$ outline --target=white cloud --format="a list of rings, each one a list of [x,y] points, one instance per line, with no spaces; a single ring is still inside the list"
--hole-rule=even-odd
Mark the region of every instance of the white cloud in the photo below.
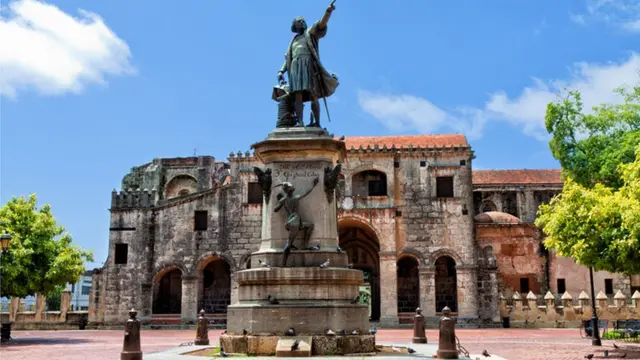
[[[640,34],[640,1],[636,0],[586,0],[586,11],[581,14],[570,14],[570,17],[573,22],[584,25],[590,22],[601,22],[618,27],[628,32]]]
[[[99,15],[79,9],[80,18],[71,16],[55,6],[34,0],[18,0],[1,9],[0,26],[0,96],[15,98],[20,90],[33,89],[42,94],[53,95],[81,92],[85,86],[91,83],[106,84],[105,75],[116,75],[133,74],[135,71],[130,63],[131,54],[128,45],[106,26]]]
[[[393,131],[415,130],[420,132],[455,131],[462,132],[472,139],[481,138],[484,125],[489,121],[505,121],[521,128],[524,133],[543,141],[547,141],[544,119],[547,104],[558,99],[560,94],[567,89],[581,91],[585,111],[603,103],[619,103],[622,99],[612,90],[624,84],[633,85],[638,84],[638,71],[640,67],[640,54],[632,53],[627,60],[602,64],[581,62],[574,64],[567,79],[544,81],[534,77],[532,85],[524,88],[517,97],[510,97],[504,90],[493,93],[481,109],[463,105],[451,110],[442,109],[427,99],[412,95],[379,93],[361,90],[358,94],[358,101],[362,109]]]

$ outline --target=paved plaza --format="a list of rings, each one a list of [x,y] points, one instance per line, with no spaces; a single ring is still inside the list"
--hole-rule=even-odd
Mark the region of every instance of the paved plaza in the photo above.
[[[460,329],[456,331],[462,345],[472,354],[480,354],[485,349],[494,356],[490,359],[502,358],[511,360],[574,359],[583,359],[585,354],[594,353],[594,359],[604,358],[603,350],[608,349],[610,353],[608,359],[619,358],[620,353],[614,352],[613,341],[604,340],[602,348],[591,348],[589,339],[581,339],[578,329],[476,329],[472,330]],[[14,340],[0,348],[0,359],[7,360],[29,359],[102,360],[117,360],[122,349],[123,331],[88,331],[12,331]],[[181,344],[194,341],[195,330],[144,330],[142,334],[142,349],[147,359],[171,359],[165,352],[177,347]],[[411,339],[412,331],[408,329],[400,330],[378,330],[377,343],[406,345]],[[640,345],[617,343],[627,355],[625,359],[640,359]],[[430,344],[437,344],[437,330],[429,329],[427,335]],[[216,344],[221,333],[220,329],[209,332],[212,344]],[[418,346],[410,345],[418,350]]]

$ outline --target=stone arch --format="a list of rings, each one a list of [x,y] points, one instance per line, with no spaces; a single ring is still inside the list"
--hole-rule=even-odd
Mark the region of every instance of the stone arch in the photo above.
[[[369,169],[367,170],[362,170],[357,172],[353,172],[351,176],[351,194],[354,196],[389,196],[389,179],[385,171],[374,169]]]
[[[187,174],[179,174],[174,176],[166,183],[165,188],[165,199],[168,199],[180,196],[184,196],[188,194],[193,193],[197,191],[197,182],[196,178],[191,175]]]
[[[235,266],[224,257],[214,253],[204,257],[198,263],[197,270],[199,281],[199,290],[198,309],[204,309],[206,313],[212,314],[217,313],[226,313],[229,304],[231,299],[231,274]]]
[[[452,258],[455,262],[457,266],[461,265],[465,265],[465,264],[462,259],[456,252],[451,249],[445,248],[441,248],[429,254],[429,260],[428,264],[431,265],[435,265],[436,260],[440,257],[443,256],[448,256]]]
[[[479,209],[479,213],[492,212],[498,211],[496,204],[493,201],[489,200],[484,200],[480,205]]]
[[[233,257],[228,254],[224,253],[220,253],[215,251],[209,251],[200,255],[196,260],[194,268],[196,272],[200,271],[211,261],[215,260],[216,258],[220,258],[226,261],[229,265],[232,271],[236,271],[238,269]]]
[[[381,311],[380,304],[380,261],[379,257],[380,245],[378,234],[375,228],[362,219],[351,216],[341,218],[338,222],[339,244],[347,254],[349,262],[353,264],[353,268],[363,271],[365,278],[364,284],[361,287],[361,294],[366,294],[367,301],[369,305],[369,312],[371,320],[379,320]]]
[[[413,255],[405,253],[398,257],[396,269],[397,271],[397,313],[413,313],[419,307],[420,301],[419,270],[419,265],[420,263],[417,257]]]
[[[352,213],[347,215],[342,215],[338,217],[338,229],[342,226],[352,226],[361,227],[370,231],[375,235],[375,239],[378,240],[382,238],[380,233],[378,229],[371,223],[370,219],[362,215],[356,213]]]
[[[170,265],[164,267],[157,271],[153,278],[152,307],[152,314],[181,314],[182,288],[182,278],[184,271],[179,267],[174,265]]]
[[[403,249],[399,252],[398,259],[399,259],[406,256],[410,256],[415,258],[419,265],[420,266],[426,263],[425,259],[422,253],[422,252],[419,251],[413,248],[408,247]]]
[[[496,259],[493,248],[490,244],[482,249],[482,256],[484,260],[486,265],[489,267],[496,267]]]
[[[435,269],[435,294],[436,312],[441,312],[445,306],[449,307],[452,312],[458,312],[457,287],[456,260],[449,255],[445,254],[438,257],[437,258],[434,263]]]
[[[249,253],[242,255],[238,263],[238,267],[241,268],[245,269],[249,269],[251,268],[250,264],[251,260],[251,254]]]
[[[165,261],[157,264],[154,268],[152,281],[157,281],[158,278],[162,276],[167,272],[174,269],[178,269],[183,274],[189,274],[188,269],[182,263],[178,262],[169,261]]]

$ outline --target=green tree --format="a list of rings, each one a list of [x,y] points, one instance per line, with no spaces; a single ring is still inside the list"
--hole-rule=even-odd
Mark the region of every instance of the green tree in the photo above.
[[[621,187],[617,189],[598,184],[588,188],[568,177],[561,194],[553,198],[550,203],[540,206],[535,224],[546,233],[545,246],[562,256],[573,258],[577,263],[592,267],[596,270],[603,270],[628,274],[636,274],[640,272],[640,145],[635,152],[635,161],[628,164],[620,164],[616,170],[620,175]]]
[[[0,272],[2,279],[0,286],[0,295],[10,297],[24,297],[38,293],[46,296],[55,291],[57,287],[69,283],[75,283],[85,271],[85,261],[93,261],[92,253],[74,246],[71,237],[62,226],[57,224],[49,205],[44,205],[37,209],[37,196],[33,194],[28,197],[15,197],[8,201],[0,210],[0,222],[5,230],[12,236],[9,252],[3,255],[0,264]]]
[[[60,310],[61,300],[62,291],[63,291],[65,287],[63,286],[57,286],[53,291],[48,294],[46,298],[46,302],[47,310],[50,311],[58,311]]]
[[[570,91],[566,99],[548,104],[545,121],[547,131],[551,134],[550,148],[554,157],[560,162],[565,176],[570,176],[577,183],[583,186],[591,187],[598,183],[615,188],[622,186],[618,165],[632,162],[634,158],[634,150],[640,142],[640,85],[632,89],[620,88],[614,90],[624,98],[623,104],[606,104],[594,107],[592,113],[583,113],[583,105],[580,92]]]

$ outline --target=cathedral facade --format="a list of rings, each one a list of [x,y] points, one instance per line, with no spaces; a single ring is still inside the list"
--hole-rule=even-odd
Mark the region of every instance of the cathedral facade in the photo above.
[[[472,170],[474,154],[464,135],[345,137],[347,154],[336,192],[337,199],[339,244],[347,253],[352,266],[365,272],[360,297],[369,304],[370,319],[384,326],[410,322],[418,306],[428,319],[435,319],[444,306],[451,308],[460,325],[479,326],[499,323],[499,295],[510,296],[513,292],[543,294],[549,290],[559,298],[564,292],[577,292],[587,289],[587,269],[546,251],[542,243],[542,234],[533,224],[538,205],[548,201],[563,188],[559,170]],[[123,178],[121,191],[112,191],[109,254],[103,267],[94,271],[89,313],[90,322],[97,325],[121,324],[133,306],[144,322],[152,324],[194,323],[199,309],[204,309],[211,319],[224,323],[227,306],[238,301],[234,273],[250,267],[249,255],[260,248],[261,239],[263,195],[252,168],[263,166],[252,153],[230,153],[228,161],[219,161],[209,156],[155,159],[151,162],[134,168]],[[630,292],[640,284],[640,279],[605,273],[596,273],[596,290]]]

